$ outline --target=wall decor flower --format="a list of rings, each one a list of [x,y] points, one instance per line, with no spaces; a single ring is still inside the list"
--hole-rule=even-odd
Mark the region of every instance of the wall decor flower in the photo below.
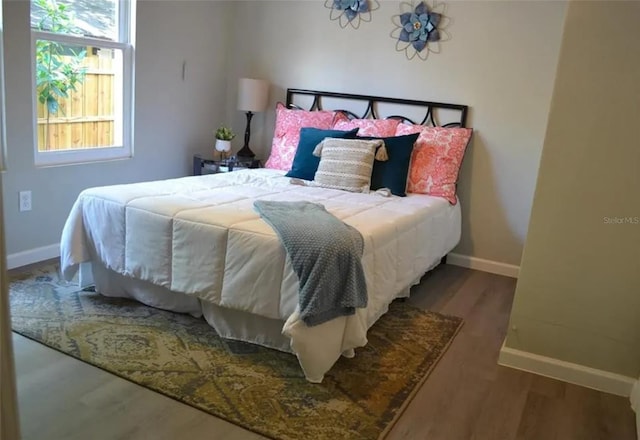
[[[451,37],[446,30],[450,20],[445,16],[446,4],[434,2],[430,9],[425,0],[416,4],[404,2],[400,5],[401,13],[392,17],[393,24],[397,27],[391,33],[391,37],[396,40],[396,50],[405,52],[406,56],[410,60],[417,56],[425,61],[430,53],[440,53],[440,43],[447,40]]]
[[[325,0],[325,6],[331,10],[330,15],[330,20],[337,20],[342,28],[344,28],[350,25],[355,29],[359,28],[361,22],[371,22],[371,12],[378,9],[380,6],[378,0]]]

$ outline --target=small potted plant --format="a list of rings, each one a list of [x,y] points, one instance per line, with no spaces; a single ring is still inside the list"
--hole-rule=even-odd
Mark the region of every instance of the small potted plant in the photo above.
[[[215,136],[216,140],[215,148],[220,154],[223,159],[226,158],[227,153],[231,150],[231,140],[235,138],[235,134],[229,128],[222,124],[215,132]]]

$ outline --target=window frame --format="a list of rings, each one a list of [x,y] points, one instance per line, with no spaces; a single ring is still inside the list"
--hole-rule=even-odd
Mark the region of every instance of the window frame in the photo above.
[[[56,166],[125,159],[133,157],[134,99],[134,84],[135,72],[134,68],[135,50],[134,40],[135,34],[135,0],[119,0],[119,5],[117,13],[118,25],[118,40],[114,41],[106,39],[68,34],[61,34],[31,29],[31,73],[32,85],[31,89],[33,106],[32,112],[34,158],[36,167]],[[122,51],[122,62],[123,66],[122,79],[123,84],[122,97],[114,97],[122,100],[122,145],[114,145],[106,147],[95,147],[82,149],[45,151],[38,151],[38,137],[37,110],[38,100],[36,90],[36,40],[46,40],[64,44],[86,46],[109,49],[114,49]]]

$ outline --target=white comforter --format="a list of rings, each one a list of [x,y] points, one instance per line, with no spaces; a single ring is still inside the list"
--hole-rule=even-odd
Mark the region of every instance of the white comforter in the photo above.
[[[81,262],[96,260],[115,272],[184,293],[218,305],[284,321],[283,333],[291,339],[291,345],[309,381],[319,382],[341,354],[351,355],[354,348],[367,344],[366,331],[387,309],[389,302],[402,294],[456,245],[460,237],[460,210],[443,199],[420,195],[411,195],[405,198],[353,193],[290,184],[280,171],[261,169],[143,183],[94,188],[83,191],[75,203],[64,227],[61,244],[61,263],[64,276],[71,279]],[[328,211],[360,231],[365,241],[363,263],[368,289],[369,305],[352,316],[339,318],[315,327],[308,327],[298,318],[298,280],[274,231],[253,209],[253,200],[258,199],[287,201],[306,200],[322,203]]]

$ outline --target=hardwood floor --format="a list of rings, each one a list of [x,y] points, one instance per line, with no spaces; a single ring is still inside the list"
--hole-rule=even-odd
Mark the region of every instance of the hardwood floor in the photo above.
[[[465,318],[465,324],[453,343],[388,436],[388,440],[459,440],[526,440],[588,440],[592,439],[615,440],[635,439],[635,417],[627,399],[496,365],[498,352],[505,336],[516,280],[445,264],[424,278],[421,284],[413,289],[410,302],[418,307]],[[259,439],[263,437],[129,382],[20,336],[14,334],[23,440],[55,440],[230,439]]]

